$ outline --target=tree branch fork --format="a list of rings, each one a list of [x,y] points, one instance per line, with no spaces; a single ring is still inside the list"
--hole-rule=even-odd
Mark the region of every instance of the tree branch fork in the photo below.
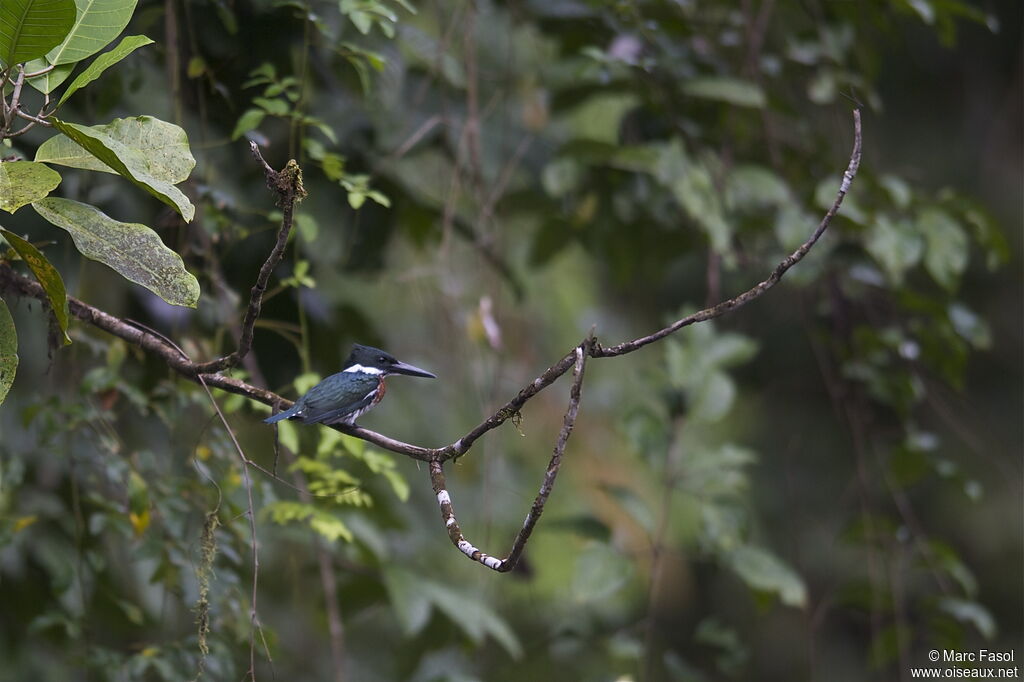
[[[429,463],[430,478],[450,539],[466,556],[501,573],[513,569],[548,499],[578,412],[586,360],[622,356],[658,341],[687,326],[720,317],[760,297],[779,282],[785,273],[805,257],[831,224],[859,169],[862,141],[860,110],[854,110],[854,139],[851,154],[834,201],[806,241],[781,261],[764,280],[738,295],[684,317],[648,335],[605,348],[591,334],[522,389],[504,405],[457,440],[443,447],[431,448],[406,443],[356,425],[337,424],[330,427],[395,453]],[[540,490],[507,558],[501,559],[483,553],[465,539],[458,524],[447,488],[443,468],[445,462],[466,454],[479,438],[518,414],[524,405],[570,370],[574,370],[568,407]],[[239,363],[251,349],[254,329],[271,274],[283,256],[292,227],[295,204],[305,196],[300,169],[293,160],[281,171],[274,171],[263,158],[254,142],[250,149],[263,168],[269,188],[276,193],[283,214],[275,245],[261,268],[251,292],[237,349],[222,357],[206,362],[194,362],[160,335],[68,296],[69,311],[74,317],[161,358],[174,371],[191,380],[279,408],[288,408],[292,402],[273,392],[223,374]],[[47,301],[47,294],[36,281],[14,271],[9,264],[0,261],[0,292]]]

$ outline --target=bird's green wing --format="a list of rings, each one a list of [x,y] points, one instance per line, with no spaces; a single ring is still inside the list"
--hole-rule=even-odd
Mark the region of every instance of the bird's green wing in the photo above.
[[[379,377],[353,373],[339,373],[325,379],[315,386],[301,398],[302,406],[298,414],[303,423],[319,423],[327,417],[337,418],[357,408],[379,384]]]

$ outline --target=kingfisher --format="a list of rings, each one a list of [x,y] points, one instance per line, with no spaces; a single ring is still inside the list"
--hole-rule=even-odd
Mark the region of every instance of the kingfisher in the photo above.
[[[398,360],[390,354],[380,349],[358,344],[354,344],[342,371],[325,378],[297,400],[291,408],[268,418],[263,422],[272,424],[285,419],[298,420],[305,424],[353,424],[356,419],[379,403],[385,394],[385,378],[393,373],[419,377],[436,378],[434,374]]]

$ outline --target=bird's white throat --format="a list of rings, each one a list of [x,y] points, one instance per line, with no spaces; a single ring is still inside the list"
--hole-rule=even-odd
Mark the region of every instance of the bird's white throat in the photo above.
[[[345,373],[363,373],[371,375],[379,375],[383,373],[383,370],[375,367],[367,367],[357,363],[343,370]]]

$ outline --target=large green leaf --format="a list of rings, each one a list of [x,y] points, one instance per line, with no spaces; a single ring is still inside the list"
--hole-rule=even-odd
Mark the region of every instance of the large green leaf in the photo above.
[[[61,183],[61,176],[43,164],[29,161],[15,161],[11,162],[0,162],[0,209],[12,213],[21,207],[46,196]]]
[[[515,634],[506,621],[483,601],[441,583],[425,582],[420,586],[437,608],[462,630],[473,641],[479,646],[488,635],[498,642],[513,659],[519,659],[523,652],[522,647]]]
[[[17,353],[17,336],[13,320],[5,303],[0,299],[0,403],[3,402],[14,380],[19,360]]]
[[[926,268],[938,284],[949,290],[955,289],[960,276],[967,266],[969,251],[968,238],[960,224],[944,210],[934,207],[929,207],[921,211],[917,221],[918,230],[926,237],[927,249],[924,261]]]
[[[797,573],[773,554],[763,549],[749,545],[741,545],[728,555],[728,561],[731,567],[750,588],[761,591],[776,593],[783,604],[801,608],[806,605],[807,595],[805,584]]]
[[[39,250],[29,242],[21,237],[5,229],[0,228],[0,235],[9,243],[28,266],[46,293],[56,320],[61,331],[65,345],[72,343],[67,334],[67,330],[69,323],[69,315],[66,288],[59,273]]]
[[[488,635],[501,645],[510,656],[517,659],[523,654],[522,647],[515,634],[503,618],[482,601],[443,584],[427,580],[406,569],[392,566],[384,570],[384,579],[390,600],[404,632],[410,637],[419,633],[429,623],[431,610],[435,607],[452,621],[474,642],[479,645]]]
[[[939,608],[959,621],[972,624],[985,639],[991,640],[998,632],[996,622],[991,613],[982,605],[974,601],[953,597],[944,597],[939,600]]]
[[[429,622],[432,606],[431,601],[426,592],[422,587],[422,581],[420,577],[405,569],[392,566],[386,566],[383,573],[384,581],[392,607],[404,634],[408,637],[412,637],[418,634]]]
[[[195,307],[200,293],[197,279],[186,270],[180,256],[165,246],[155,231],[141,224],[119,222],[109,217],[93,206],[66,199],[50,197],[33,204],[33,208],[45,219],[70,233],[78,250],[87,257],[104,263],[129,280],[145,287],[169,303],[175,305]]]
[[[125,28],[133,13],[138,0],[74,0],[77,7],[74,22],[66,38],[45,55],[51,64],[66,64],[80,61],[99,51],[113,40]]]
[[[690,96],[720,101],[740,106],[763,108],[767,102],[763,90],[755,83],[737,78],[708,76],[694,78],[685,82],[682,87],[683,92]]]
[[[75,0],[3,0],[0,4],[0,59],[7,66],[29,61],[43,56],[67,36],[75,21]]]
[[[151,39],[143,35],[125,37],[114,49],[100,55],[71,83],[62,95],[58,102],[58,106],[62,105],[73,93],[97,79],[106,69],[122,60],[134,51],[140,47],[153,43]]]
[[[27,74],[38,73],[50,68],[46,72],[33,78],[27,79],[27,83],[43,94],[49,94],[64,82],[71,74],[75,68],[75,64],[68,64],[57,66],[51,65],[45,58],[45,56],[26,63],[25,68]]]
[[[572,138],[590,140],[612,144],[618,144],[621,121],[626,114],[637,106],[638,100],[635,95],[619,93],[602,93],[591,97],[574,109],[567,118]]]
[[[714,157],[699,158],[689,155],[680,140],[674,140],[663,148],[655,173],[658,180],[668,187],[684,210],[707,234],[712,247],[717,253],[724,254],[729,252],[732,234],[732,227],[725,217],[725,210],[722,194],[716,186],[713,165],[720,166]]]
[[[165,203],[173,207],[188,221],[192,219],[195,209],[186,196],[173,185],[186,165],[189,172],[195,163],[188,149],[187,137],[181,128],[148,116],[141,116],[134,119],[118,119],[110,124],[92,127],[51,119],[56,128],[111,168]],[[135,122],[135,128],[125,120]]]
[[[112,123],[91,128],[126,147],[141,152],[148,174],[157,179],[169,183],[176,184],[187,179],[195,165],[185,132],[176,125],[148,117],[137,117],[126,119],[115,119]],[[64,135],[55,135],[39,146],[35,157],[35,161],[116,174],[116,170],[110,167],[84,148]]]
[[[920,261],[924,245],[921,236],[912,222],[905,219],[893,219],[882,213],[875,220],[868,231],[865,245],[868,251],[882,267],[892,282],[898,285],[902,283],[904,273]]]

